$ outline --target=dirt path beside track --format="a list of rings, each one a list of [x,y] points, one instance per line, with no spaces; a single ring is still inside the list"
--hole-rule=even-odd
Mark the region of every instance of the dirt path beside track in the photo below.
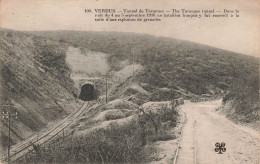
[[[260,164],[260,141],[259,132],[238,125],[234,123],[229,120],[224,116],[219,114],[214,110],[221,105],[221,100],[217,100],[217,101],[194,103],[187,101],[181,106],[181,110],[186,113],[187,120],[185,126],[183,130],[183,135],[180,146],[180,150],[177,161],[178,164],[191,164],[195,163],[206,164]],[[226,150],[223,154],[218,154],[215,150],[215,145],[218,141],[220,143],[224,142]]]

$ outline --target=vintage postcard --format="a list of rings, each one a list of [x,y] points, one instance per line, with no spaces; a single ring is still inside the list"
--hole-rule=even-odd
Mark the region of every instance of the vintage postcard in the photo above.
[[[160,0],[0,0],[0,107],[1,111],[0,138],[0,163],[48,163],[126,164],[130,163],[165,164],[260,164],[259,56],[260,52],[260,2],[256,0]]]

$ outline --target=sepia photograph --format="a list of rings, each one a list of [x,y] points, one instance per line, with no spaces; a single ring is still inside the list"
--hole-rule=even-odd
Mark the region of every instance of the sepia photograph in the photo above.
[[[260,2],[256,0],[160,0],[0,0],[0,159],[0,163],[29,164],[168,164],[260,164],[260,112],[259,98],[260,16]]]

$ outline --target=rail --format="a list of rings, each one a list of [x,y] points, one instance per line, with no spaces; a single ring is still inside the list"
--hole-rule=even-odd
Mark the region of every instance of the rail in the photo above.
[[[21,158],[25,156],[25,155],[29,153],[29,151],[26,151],[25,153],[24,151],[28,149],[33,145],[31,144],[35,144],[39,143],[39,145],[41,145],[47,142],[58,135],[58,134],[71,124],[73,122],[72,120],[68,120],[68,117],[73,118],[75,118],[82,114],[89,106],[89,104],[88,103],[86,107],[84,107],[85,103],[83,103],[79,109],[75,112],[72,114],[68,116],[60,123],[58,125],[47,132],[45,133],[39,138],[36,136],[33,137],[28,140],[24,141],[23,143],[12,149],[11,150],[10,161],[16,160]],[[8,157],[4,156],[2,160],[3,161],[7,161]],[[18,154],[21,154],[20,156],[17,157]],[[15,155],[15,159],[11,159],[14,157]],[[51,133],[55,133],[56,134],[51,134]],[[23,154],[20,153],[23,152],[24,152]],[[47,140],[44,140],[45,139]]]

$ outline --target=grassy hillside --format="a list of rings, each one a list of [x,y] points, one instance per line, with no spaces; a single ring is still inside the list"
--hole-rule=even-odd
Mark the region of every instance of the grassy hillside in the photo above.
[[[73,96],[77,91],[73,86],[73,82],[69,77],[71,72],[65,61],[65,50],[67,50],[67,45],[59,42],[44,38],[32,36],[24,33],[6,30],[0,30],[0,54],[1,76],[1,113],[8,110],[4,107],[2,107],[7,101],[11,101],[16,107],[18,114],[18,119],[13,121],[11,125],[11,140],[13,144],[28,137],[39,130],[51,121],[56,120],[71,112],[75,109],[73,104],[75,100]],[[4,121],[1,127],[1,142],[5,148],[8,134],[7,125]]]
[[[237,114],[248,113],[259,111],[259,58],[236,53],[211,47],[190,42],[167,38],[129,33],[103,32],[88,32],[66,31],[53,31],[51,32],[33,32],[33,34],[44,36],[63,42],[67,42],[76,47],[89,49],[93,51],[110,54],[109,60],[112,70],[118,70],[119,63],[126,60],[140,64],[144,67],[145,71],[141,74],[137,75],[136,80],[143,83],[148,83],[150,87],[162,87],[174,88],[179,87],[188,92],[198,95],[207,94],[214,95],[223,91],[229,94],[224,98],[224,103],[232,101],[233,106]]]
[[[146,66],[145,74],[141,80],[145,82],[152,82],[161,87],[166,86],[171,82],[176,85],[185,88],[193,93],[199,94],[208,93],[214,88],[223,88],[223,84],[231,85],[231,81],[240,74],[245,74],[248,72],[254,72],[257,65],[257,58],[218,49],[194,43],[167,38],[154,37],[149,35],[142,35],[126,33],[84,32],[56,31],[58,32],[50,32],[36,33],[55,39],[68,42],[77,47],[86,47],[91,50],[111,54],[110,59],[112,65],[115,70],[118,62],[127,59],[132,61],[133,55],[135,62]]]
[[[247,119],[251,121],[259,118],[259,58],[253,57],[190,42],[167,38],[129,33],[101,32],[54,31],[50,32],[30,32],[24,33],[0,29],[0,40],[1,88],[1,104],[3,104],[8,100],[12,100],[19,110],[19,117],[16,123],[17,127],[12,127],[13,143],[21,140],[34,132],[39,130],[50,121],[62,117],[73,110],[73,104],[69,105],[73,101],[76,90],[73,86],[73,82],[69,77],[71,72],[65,60],[65,54],[69,46],[77,47],[83,51],[88,50],[108,54],[108,60],[111,71],[120,71],[122,68],[122,63],[128,63],[130,70],[133,62],[142,67],[142,71],[135,75],[134,81],[142,85],[144,89],[151,93],[161,88],[162,93],[170,89],[201,96],[202,94],[215,95],[223,92],[227,93],[223,101],[224,104],[228,103],[236,111],[231,115],[244,115]],[[3,124],[2,133],[2,141],[6,140],[7,132],[6,124]],[[131,80],[126,83],[122,83],[122,88],[119,88],[119,92],[123,90],[126,85],[131,84]],[[154,93],[155,96],[160,93]]]
[[[37,155],[25,162],[58,162],[123,163],[131,163],[151,161],[151,153],[157,153],[153,144],[157,141],[161,142],[174,139],[180,135],[179,131],[172,130],[181,121],[176,107],[166,105],[163,113],[163,106],[159,106],[155,111],[161,111],[153,113],[149,108],[145,108],[144,103],[150,101],[166,101],[181,95],[187,99],[194,97],[212,97],[224,92],[223,104],[233,111],[232,116],[242,121],[251,121],[259,119],[259,63],[257,58],[214,48],[207,46],[180,40],[127,33],[97,32],[53,31],[51,32],[35,32],[3,34],[1,45],[4,45],[2,63],[9,63],[3,61],[8,60],[10,64],[2,68],[6,75],[3,84],[7,84],[4,89],[17,104],[27,104],[28,113],[34,113],[33,117],[25,119],[37,119],[34,124],[41,128],[40,122],[47,122],[43,111],[57,117],[64,114],[56,114],[56,108],[44,108],[44,105],[63,100],[71,102],[75,93],[72,81],[68,78],[72,70],[77,76],[79,85],[93,77],[93,81],[101,93],[100,100],[101,104],[97,104],[84,113],[67,128],[65,135],[49,142],[47,147],[41,146],[42,153]],[[108,72],[108,104],[105,103],[105,84],[104,75]],[[76,68],[68,69],[64,54],[67,54],[67,62],[78,67]],[[16,69],[21,67],[30,72],[19,73]],[[19,88],[19,92],[12,95],[11,91]],[[102,58],[102,64],[97,66],[94,61],[99,62]],[[20,88],[31,87],[24,92]],[[26,97],[26,101],[22,101],[22,97]],[[93,70],[93,66],[100,67]]]
[[[260,119],[260,115],[259,94],[259,72],[257,75],[257,71],[254,73],[251,72],[234,80],[229,88],[227,95],[224,97],[223,101],[224,107],[229,117],[236,121],[245,122],[252,122],[257,121]]]

